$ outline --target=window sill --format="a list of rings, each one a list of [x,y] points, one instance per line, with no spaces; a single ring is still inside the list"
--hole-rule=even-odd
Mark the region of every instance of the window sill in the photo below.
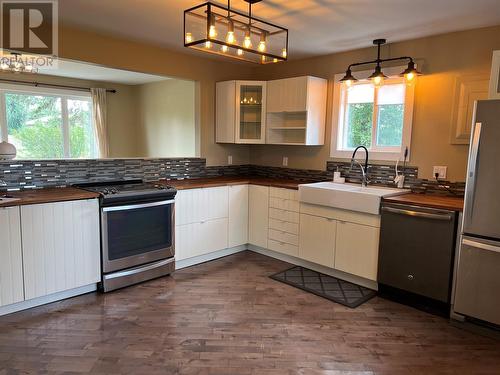
[[[369,160],[382,161],[392,161],[403,160],[404,156],[404,150],[397,152],[388,152],[369,150]],[[347,159],[351,159],[353,151],[349,150],[332,150],[330,157],[334,158]],[[364,157],[364,150],[359,150],[357,156]],[[408,159],[409,161],[409,154]]]

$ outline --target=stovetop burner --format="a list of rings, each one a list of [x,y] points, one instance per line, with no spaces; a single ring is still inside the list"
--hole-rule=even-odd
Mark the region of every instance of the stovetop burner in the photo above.
[[[110,181],[95,183],[85,183],[73,185],[76,187],[101,194],[101,201],[103,204],[118,203],[126,203],[142,201],[148,201],[164,199],[173,199],[176,194],[176,189],[171,186],[159,184],[143,182],[142,180],[124,180],[120,181]]]

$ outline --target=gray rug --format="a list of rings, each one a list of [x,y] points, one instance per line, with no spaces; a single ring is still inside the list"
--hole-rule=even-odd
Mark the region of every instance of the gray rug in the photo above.
[[[352,308],[356,308],[376,295],[375,291],[340,279],[298,266],[294,267],[270,276],[273,279],[325,298],[335,302]]]

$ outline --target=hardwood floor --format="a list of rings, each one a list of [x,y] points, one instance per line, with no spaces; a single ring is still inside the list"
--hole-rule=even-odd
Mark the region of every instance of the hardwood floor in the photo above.
[[[286,268],[288,264],[251,252],[246,252],[176,272],[174,276],[160,279],[104,295],[90,294],[0,318],[0,374],[59,373],[132,374],[344,374],[500,374],[500,342],[453,327],[446,320],[377,297],[353,310],[270,279],[269,275]]]

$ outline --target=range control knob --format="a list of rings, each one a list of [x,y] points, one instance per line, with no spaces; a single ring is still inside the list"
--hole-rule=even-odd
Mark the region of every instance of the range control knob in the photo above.
[[[110,191],[106,188],[102,190],[102,192],[105,196],[106,195],[110,194]]]
[[[111,194],[117,194],[118,192],[116,188],[113,188],[110,190]]]

